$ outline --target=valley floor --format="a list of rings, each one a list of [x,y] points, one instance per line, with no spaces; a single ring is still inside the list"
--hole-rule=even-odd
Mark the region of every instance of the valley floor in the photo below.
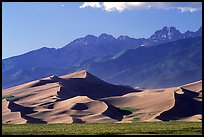
[[[16,125],[10,124],[2,124],[2,134],[5,135],[159,135],[202,135],[202,122],[186,122],[176,121],[173,121],[169,122],[145,122],[123,123],[107,123],[75,124],[20,124]]]

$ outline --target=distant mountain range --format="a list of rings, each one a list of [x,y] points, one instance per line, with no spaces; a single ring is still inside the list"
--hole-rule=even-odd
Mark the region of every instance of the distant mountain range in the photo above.
[[[202,26],[198,31],[194,32],[189,31],[182,33],[174,27],[165,27],[162,29],[157,31],[150,37],[146,39],[144,38],[131,38],[127,36],[119,36],[117,39],[110,35],[104,33],[97,37],[92,35],[88,35],[82,38],[79,38],[73,41],[61,48],[57,49],[44,47],[40,49],[31,51],[27,53],[2,60],[2,87],[3,89],[52,75],[61,75],[73,72],[82,69],[86,69],[93,74],[105,80],[114,84],[125,84],[133,86],[142,86],[154,88],[171,86],[188,83],[197,80],[201,80],[202,68]],[[172,84],[172,78],[174,81]]]
[[[190,38],[192,38],[202,36],[202,27],[198,28],[200,29],[195,32],[189,31],[188,31],[184,33],[182,33],[174,27],[165,27],[161,30],[159,30],[154,33],[151,37],[144,41],[144,46],[150,46],[164,43],[173,41],[181,39]]]

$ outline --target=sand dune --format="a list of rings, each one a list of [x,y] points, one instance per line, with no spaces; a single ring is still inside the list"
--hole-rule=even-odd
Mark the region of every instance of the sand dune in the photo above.
[[[8,101],[4,99],[3,101],[2,99],[2,123],[4,123],[11,124],[9,123],[16,124],[23,124],[27,122],[27,120],[21,117],[21,113],[19,112],[12,112],[8,107],[9,103]]]
[[[171,108],[174,104],[173,93],[174,89],[165,89],[163,90],[144,90],[143,92],[131,93],[124,95],[120,97],[113,97],[105,98],[102,100],[120,108],[122,108],[127,107],[136,109],[132,116],[127,116],[122,120],[126,121],[126,119],[131,120],[135,119],[133,118],[137,118],[141,121],[155,121],[155,119],[154,118],[162,112]]]
[[[175,102],[174,106],[170,109],[169,110],[164,112],[157,117],[159,119],[163,121],[174,120],[188,119],[190,117],[202,114],[202,100],[200,100],[198,99],[199,93],[196,91],[195,91],[184,89],[181,86],[181,89],[183,93],[179,93],[179,94],[175,92],[174,94]],[[196,122],[197,120],[201,121],[201,119],[197,119]],[[191,86],[194,87],[194,85]],[[190,89],[192,88],[187,88]]]
[[[159,89],[137,89],[125,86],[113,85],[103,81],[84,70],[80,71],[62,76],[52,76],[3,90],[2,95],[5,99],[2,100],[2,123],[16,124],[29,123],[92,123],[115,122],[119,123],[122,122],[131,122],[135,119],[141,121],[166,121],[170,120],[193,121],[202,121],[202,81],[192,83],[178,87]]]
[[[202,79],[201,81],[197,81],[192,83],[181,86],[181,88],[193,91],[198,91],[196,92],[202,91]]]

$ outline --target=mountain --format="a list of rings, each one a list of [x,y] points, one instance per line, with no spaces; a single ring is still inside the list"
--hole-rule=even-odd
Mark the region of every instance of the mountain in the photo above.
[[[187,38],[192,37],[190,38],[195,37],[202,36],[202,27],[200,27],[199,30],[195,31],[197,32],[188,31],[183,34],[183,38]]]
[[[149,46],[156,45],[169,42],[181,39],[190,38],[192,38],[202,36],[202,27],[200,27],[198,31],[194,32],[190,31],[188,31],[184,33],[182,33],[174,27],[166,27],[166,26],[162,29],[157,31],[149,38],[145,41],[144,42],[143,46]]]
[[[108,60],[99,62],[97,61],[91,61],[83,66],[84,68],[93,74],[111,83],[118,84],[126,84],[132,86],[136,86],[150,88],[156,88],[176,86],[182,85],[188,83],[202,79],[202,37],[196,37],[194,38],[183,39],[155,46],[145,47],[140,47],[136,49],[131,49],[124,52],[119,55],[114,56]]]
[[[168,121],[172,120],[187,121],[193,121],[202,122],[202,81],[199,81],[176,87],[161,89],[138,89],[127,86],[115,85],[108,83],[98,78],[85,70],[81,70],[73,73],[60,76],[51,76],[17,86],[3,90],[2,93],[2,124],[29,124],[74,123],[109,123],[128,122],[130,123],[136,121]]]
[[[6,88],[21,84],[27,82],[35,80],[52,75],[61,75],[73,72],[82,69],[87,66],[88,68],[93,63],[102,62],[106,61],[108,64],[111,59],[119,57],[130,49],[136,49],[142,46],[145,47],[150,47],[154,45],[162,44],[181,39],[192,38],[202,36],[202,26],[198,31],[194,32],[187,32],[183,34],[178,31],[175,27],[164,27],[163,29],[155,32],[151,37],[147,39],[143,38],[137,38],[137,39],[122,35],[115,39],[113,36],[103,33],[97,37],[93,35],[88,35],[84,37],[75,39],[71,42],[63,47],[58,49],[45,47],[35,50],[29,52],[21,55],[8,58],[2,60],[2,89]],[[118,67],[124,68],[124,66],[116,66],[115,70]],[[128,62],[131,62],[131,60],[123,59]],[[103,66],[102,67],[98,70],[102,70]]]
[[[5,88],[20,84],[51,75],[57,74],[59,75],[64,74],[75,71],[77,66],[79,66],[81,62],[91,58],[102,57],[106,57],[117,53],[123,50],[132,49],[137,48],[143,41],[143,39],[136,39],[127,37],[124,39],[117,39],[110,35],[104,33],[97,37],[92,35],[88,35],[82,38],[78,38],[62,48],[57,49],[53,48],[48,48],[44,47],[40,49],[29,52],[25,54],[13,57],[7,59],[3,59],[2,64],[2,78],[3,88]]]

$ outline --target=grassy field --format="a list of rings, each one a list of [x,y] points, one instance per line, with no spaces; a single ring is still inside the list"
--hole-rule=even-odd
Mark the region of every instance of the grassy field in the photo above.
[[[146,134],[153,135],[157,134],[164,135],[202,135],[202,123],[200,122],[137,122],[132,124],[130,123],[109,123],[81,124],[29,124],[15,125],[3,124],[2,127],[2,134],[5,135],[86,135],[137,135]]]

